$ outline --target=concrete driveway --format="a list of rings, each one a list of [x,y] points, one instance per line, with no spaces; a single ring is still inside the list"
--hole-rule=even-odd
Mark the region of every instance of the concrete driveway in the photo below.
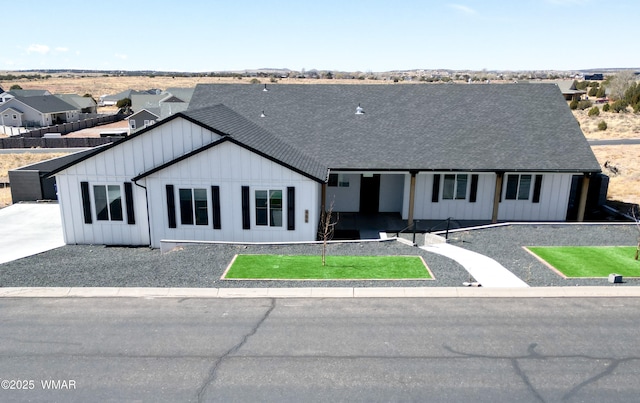
[[[57,203],[19,203],[0,209],[0,264],[50,250],[64,245],[60,211]]]

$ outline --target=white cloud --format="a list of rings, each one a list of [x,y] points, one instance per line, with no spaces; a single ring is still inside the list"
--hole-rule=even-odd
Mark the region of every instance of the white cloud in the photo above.
[[[458,4],[449,4],[448,6],[458,11],[462,12],[466,14],[476,14],[476,11],[473,9],[467,6]]]
[[[129,57],[125,54],[115,54],[114,56],[119,59],[124,60],[125,60]]]
[[[50,50],[49,46],[38,44],[31,44],[27,49],[27,53],[29,54],[34,53],[47,54]]]

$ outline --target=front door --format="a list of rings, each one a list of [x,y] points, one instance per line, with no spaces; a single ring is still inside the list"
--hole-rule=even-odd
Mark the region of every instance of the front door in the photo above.
[[[371,176],[361,176],[360,193],[360,213],[378,213],[379,209],[380,183],[380,174],[375,174]]]

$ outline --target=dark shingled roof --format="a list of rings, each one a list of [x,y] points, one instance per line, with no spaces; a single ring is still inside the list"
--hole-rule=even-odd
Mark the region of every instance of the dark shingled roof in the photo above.
[[[17,96],[15,99],[33,108],[42,113],[51,113],[71,111],[80,110],[77,106],[72,105],[55,96],[37,96],[21,97]]]
[[[323,182],[327,179],[328,167],[274,135],[262,127],[252,122],[224,105],[220,104],[177,114],[184,115],[224,135],[229,136],[238,143],[246,146],[250,149],[308,176]]]
[[[290,144],[334,169],[353,170],[433,170],[599,172],[600,167],[558,87],[552,84],[430,85],[272,85],[265,92],[263,86],[235,84],[199,84],[196,89],[188,111],[221,103]],[[354,114],[359,103],[366,113],[360,115]],[[209,125],[216,127],[230,122],[212,121]],[[278,152],[272,145],[269,152]],[[252,134],[259,129],[252,126]]]

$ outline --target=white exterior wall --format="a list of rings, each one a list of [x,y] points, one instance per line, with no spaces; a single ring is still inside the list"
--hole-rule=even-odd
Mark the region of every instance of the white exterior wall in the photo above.
[[[146,245],[150,244],[146,205],[147,201],[144,189],[133,184],[134,205],[136,225],[127,225],[125,204],[123,192],[123,212],[125,216],[123,222],[97,221],[93,196],[93,185],[122,185],[141,173],[163,164],[213,141],[220,138],[217,134],[183,119],[175,119],[139,136],[112,147],[93,157],[72,166],[56,175],[56,180],[61,210],[64,236],[66,244],[121,244]],[[89,182],[93,223],[84,224],[84,218],[80,182]]]
[[[465,200],[442,200],[445,173],[440,173],[440,188],[438,194],[439,199],[437,203],[432,202],[432,192],[434,173],[417,173],[416,178],[414,213],[414,219],[445,219],[450,217],[457,220],[490,220],[492,215],[494,190],[495,186],[495,174],[486,174],[478,173],[478,184],[476,202],[472,203],[469,200],[472,173],[468,173],[467,190],[467,196]],[[410,181],[410,175],[406,176],[404,190],[403,219],[408,219]]]
[[[149,176],[144,180],[149,191],[149,204],[151,227],[151,245],[159,248],[159,241],[164,239],[251,242],[315,241],[320,209],[319,201],[321,188],[320,184],[277,163],[262,157],[230,142],[226,142],[187,159]],[[179,188],[202,188],[207,190],[208,225],[182,225],[180,221],[180,210],[178,192]],[[257,226],[255,214],[255,190],[282,190],[283,200],[283,227]],[[212,213],[211,186],[220,186],[221,230],[213,229]],[[169,228],[166,189],[166,185],[174,185],[177,228]],[[251,226],[248,230],[242,229],[242,186],[249,186]],[[287,230],[287,187],[295,187],[295,230]],[[305,211],[308,211],[308,222],[305,222]]]
[[[539,203],[532,203],[531,199],[533,194],[534,179],[536,174],[532,173],[532,180],[529,200],[505,200],[507,178],[508,172],[504,174],[502,194],[502,200],[499,207],[498,220],[505,221],[562,221],[566,220],[567,209],[570,192],[572,178],[573,174],[551,173],[547,173],[543,174],[542,184]]]
[[[327,186],[326,191],[326,208],[329,209],[333,201],[333,212],[359,212],[359,206],[361,173],[338,173],[348,179],[349,183],[349,187],[333,187]]]
[[[379,212],[402,212],[405,181],[405,177],[409,177],[409,174],[382,174],[380,178]]]
[[[145,192],[143,188],[133,185],[132,189],[134,204],[135,224],[128,224],[124,188],[124,182],[130,181],[130,177],[118,176],[111,176],[103,178],[93,177],[83,181],[88,181],[91,204],[92,223],[87,225],[84,221],[84,213],[78,176],[64,176],[56,176],[57,191],[60,203],[64,240],[66,244],[95,244],[118,245],[149,245]],[[123,221],[98,221],[96,217],[95,203],[93,192],[93,185],[121,185],[121,190]]]

